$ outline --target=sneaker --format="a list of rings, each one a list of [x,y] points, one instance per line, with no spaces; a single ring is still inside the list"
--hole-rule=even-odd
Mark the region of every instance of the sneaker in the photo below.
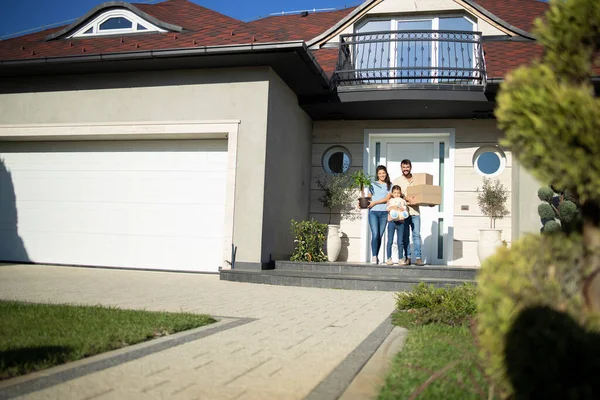
[[[425,265],[421,259],[416,259],[415,265],[419,266],[423,266]]]
[[[372,257],[371,262],[371,264],[378,264],[378,262],[377,257]]]
[[[406,261],[403,259],[399,259],[397,265],[401,266],[406,265]]]
[[[405,260],[405,264],[403,264],[408,266],[411,265],[411,258],[406,258]]]
[[[387,258],[389,259],[387,260],[386,265],[393,265],[393,260],[391,258]]]

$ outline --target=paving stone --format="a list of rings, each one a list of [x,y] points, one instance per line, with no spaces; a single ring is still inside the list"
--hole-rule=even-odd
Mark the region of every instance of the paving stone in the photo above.
[[[200,312],[223,317],[252,318],[256,320],[95,372],[28,394],[22,398],[35,399],[140,399],[144,398],[203,399],[302,399],[322,381],[389,316],[395,306],[392,292],[354,291],[284,286],[261,285],[220,280],[217,275],[26,265],[0,267],[0,298],[36,302],[116,305],[128,308],[178,312],[183,311]],[[9,384],[10,380],[0,384],[0,392]]]

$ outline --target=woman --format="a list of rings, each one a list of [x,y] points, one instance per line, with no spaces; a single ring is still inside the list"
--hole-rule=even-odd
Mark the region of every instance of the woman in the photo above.
[[[386,204],[391,196],[391,181],[385,166],[381,165],[376,168],[376,173],[377,181],[372,183],[369,188],[371,201],[369,205],[369,215],[368,219],[371,232],[371,236],[372,264],[378,264],[378,255],[382,242],[383,235],[385,231],[387,223],[387,215]]]

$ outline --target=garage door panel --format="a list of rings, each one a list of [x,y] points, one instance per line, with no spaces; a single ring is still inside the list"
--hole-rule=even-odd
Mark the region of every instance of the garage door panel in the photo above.
[[[26,172],[20,171],[12,173],[15,193],[19,194],[17,201],[34,201],[99,202],[144,203],[193,204],[220,204],[223,200],[223,196],[215,196],[210,192],[225,193],[226,184],[223,170],[214,173],[182,171],[178,172],[143,172],[125,171],[109,172],[59,171]]]
[[[39,263],[119,267],[132,268],[164,269],[194,271],[198,271],[198,265],[218,265],[220,261],[220,252],[213,251],[217,247],[221,248],[222,242],[217,238],[156,237],[149,236],[143,238],[134,236],[94,235],[67,234],[65,233],[55,234],[51,237],[41,234],[33,233],[26,242],[25,250],[30,261]],[[90,254],[95,254],[95,258],[90,258]]]
[[[228,161],[221,156],[227,151],[226,141],[220,140],[207,140],[197,141],[183,140],[179,141],[150,141],[96,142],[71,142],[65,151],[64,142],[31,143],[24,153],[21,144],[9,143],[2,143],[2,159],[11,166],[11,171],[133,171],[218,171],[226,167]],[[174,146],[173,142],[182,142]]]
[[[173,141],[2,143],[0,159],[9,173],[0,175],[0,259],[46,263],[206,271],[216,271],[221,264],[227,169],[227,142],[223,140]]]
[[[25,235],[31,231],[46,232],[50,234],[58,232],[127,235],[147,235],[170,236],[209,237],[215,235],[222,236],[223,230],[224,213],[222,205],[167,205],[145,204],[114,204],[98,203],[86,204],[29,202],[19,206],[20,214],[18,222],[20,232]],[[8,221],[7,229],[13,221]]]

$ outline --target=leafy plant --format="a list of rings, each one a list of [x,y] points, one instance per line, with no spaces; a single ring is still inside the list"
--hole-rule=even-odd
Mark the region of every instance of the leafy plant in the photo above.
[[[597,323],[600,307],[600,159],[600,139],[600,103],[594,91],[592,66],[597,63],[600,49],[600,2],[596,0],[552,0],[544,18],[536,20],[534,34],[543,47],[541,59],[513,71],[506,76],[497,99],[496,115],[499,127],[505,134],[502,144],[510,148],[514,157],[539,181],[557,186],[576,194],[581,207],[582,225],[568,237],[562,233],[525,238],[513,244],[510,250],[501,249],[486,262],[479,275],[478,317],[480,321],[479,337],[488,367],[498,383],[514,393],[516,398],[549,398],[517,391],[519,383],[531,376],[518,376],[520,372],[541,368],[546,373],[546,382],[535,382],[541,387],[560,382],[563,392],[553,392],[552,398],[599,398],[600,393],[588,390],[584,396],[578,395],[583,385],[589,383],[588,375],[578,375],[579,366],[600,359],[596,352],[590,351],[571,352],[571,360],[549,357],[544,363],[520,354],[521,369],[511,371],[505,363],[511,327],[522,315],[528,316],[531,308],[537,308],[536,315],[543,315],[545,306],[558,315],[576,322],[581,330],[599,329]],[[536,333],[558,341],[552,347],[546,346],[536,350],[538,354],[553,355],[557,349],[570,349],[573,343],[566,340],[556,327],[547,327]],[[565,366],[573,367],[567,374],[554,374]],[[526,325],[533,329],[536,320],[530,319]]]
[[[481,347],[482,358],[486,361],[488,371],[502,390],[508,394],[512,393],[513,389],[509,382],[506,361],[507,336],[521,312],[532,307],[546,306],[570,316],[588,329],[595,330],[600,328],[600,324],[597,317],[583,306],[584,302],[581,290],[585,278],[589,271],[584,261],[583,247],[580,238],[557,235],[530,235],[513,243],[510,249],[500,248],[497,254],[487,259],[478,275],[479,294],[477,300],[478,337]],[[541,355],[544,351],[551,356],[557,348],[567,348],[569,344],[566,340],[555,348],[539,349]],[[572,364],[580,363],[575,352]],[[522,358],[520,363],[526,363],[528,359]]]
[[[542,232],[547,233],[559,232],[560,231],[567,233],[575,231],[580,220],[579,207],[574,198],[566,191],[562,191],[557,194],[551,187],[541,187],[538,191],[538,198],[544,202],[538,206],[538,213],[542,222]]]
[[[345,174],[335,174],[330,176],[318,177],[316,181],[317,185],[323,192],[319,200],[329,211],[329,218],[328,223],[331,224],[331,217],[334,209],[339,210],[340,214],[344,216],[350,215],[353,209],[352,194],[352,182],[350,177]]]
[[[360,189],[360,197],[364,196],[364,188],[371,186],[372,178],[361,169],[357,171],[351,175],[352,182],[352,187]]]
[[[296,243],[294,251],[290,259],[292,261],[322,262],[327,260],[327,258],[323,251],[323,247],[326,239],[327,225],[319,222],[311,218],[310,220],[298,222],[294,220],[291,220],[291,229],[295,238],[294,242]]]
[[[431,323],[441,323],[454,326],[464,324],[476,311],[476,305],[475,300],[477,292],[476,286],[470,283],[465,283],[459,286],[442,288],[436,288],[432,285],[421,282],[413,288],[412,292],[400,292],[395,295],[396,301],[396,309],[400,311],[406,311],[415,315],[415,323],[419,325],[423,325]]]
[[[508,199],[508,191],[500,181],[499,179],[483,178],[483,185],[481,189],[477,187],[477,202],[483,214],[490,218],[490,228],[494,230],[496,219],[501,219],[509,213],[506,207],[506,202]]]

